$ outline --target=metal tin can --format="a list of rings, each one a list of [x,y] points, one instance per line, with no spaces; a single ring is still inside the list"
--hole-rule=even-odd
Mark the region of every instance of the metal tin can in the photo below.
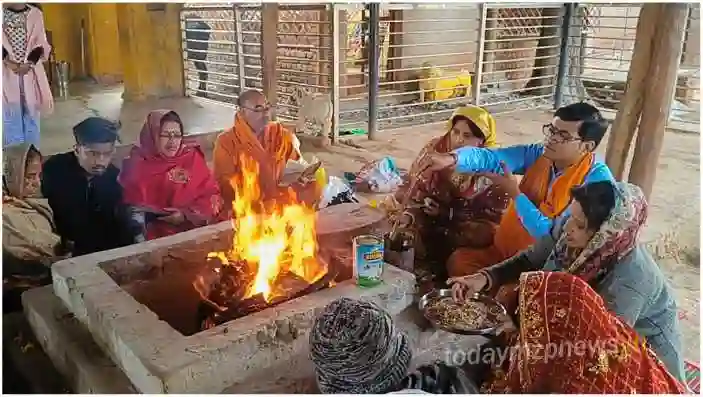
[[[353,267],[354,277],[358,286],[363,287],[371,287],[382,283],[382,275],[384,263],[384,240],[378,237],[370,235],[362,235],[353,238]]]

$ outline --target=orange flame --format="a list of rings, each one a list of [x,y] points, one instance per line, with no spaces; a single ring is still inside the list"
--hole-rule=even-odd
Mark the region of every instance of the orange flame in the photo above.
[[[230,252],[211,252],[208,257],[219,258],[225,266],[231,261],[246,261],[257,269],[245,298],[261,293],[267,302],[276,297],[275,283],[278,276],[285,272],[289,272],[311,284],[323,277],[327,271],[326,267],[315,260],[317,248],[315,225],[315,210],[295,202],[295,194],[290,188],[287,193],[291,200],[284,200],[288,203],[280,203],[276,201],[263,202],[259,180],[259,164],[248,156],[242,156],[240,160],[241,174],[231,180],[235,195],[233,206],[233,226],[235,231]]]

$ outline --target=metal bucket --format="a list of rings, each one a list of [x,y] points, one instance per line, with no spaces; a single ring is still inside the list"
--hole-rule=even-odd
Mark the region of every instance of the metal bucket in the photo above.
[[[55,65],[56,85],[58,89],[58,95],[62,97],[68,97],[68,85],[70,78],[70,64],[65,61],[58,61]]]

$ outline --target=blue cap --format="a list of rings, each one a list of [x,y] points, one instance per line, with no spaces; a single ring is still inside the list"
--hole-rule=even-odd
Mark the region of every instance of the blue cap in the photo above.
[[[119,122],[115,122],[99,117],[94,116],[87,118],[73,127],[74,136],[78,144],[112,143],[119,141],[118,131],[121,126]]]

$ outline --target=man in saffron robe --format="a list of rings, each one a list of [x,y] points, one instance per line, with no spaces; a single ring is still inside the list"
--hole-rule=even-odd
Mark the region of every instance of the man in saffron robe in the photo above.
[[[254,161],[258,167],[258,179],[261,195],[264,200],[273,199],[290,191],[286,188],[278,187],[288,160],[300,160],[301,154],[294,144],[296,137],[279,123],[270,121],[271,106],[260,91],[250,90],[242,93],[238,99],[239,109],[236,114],[234,126],[217,137],[213,153],[214,161],[214,173],[226,206],[230,206],[236,195],[232,186],[233,178],[241,178],[245,161]],[[291,187],[298,201],[310,203],[316,201],[319,195],[318,186],[314,183],[293,183]]]
[[[595,156],[594,152],[607,130],[608,124],[597,109],[591,105],[582,102],[565,106],[557,110],[552,122],[543,126],[545,137],[544,143],[521,145],[497,149],[490,149],[474,147],[463,147],[451,153],[428,155],[424,162],[425,173],[453,167],[460,173],[484,174],[498,181],[514,178],[513,174],[524,175],[520,184],[500,183],[504,186],[515,186],[514,199],[504,215],[496,232],[493,245],[483,249],[461,249],[454,252],[447,263],[449,276],[463,276],[504,260],[529,247],[536,239],[549,234],[555,219],[566,211],[571,200],[570,193],[571,188],[586,183],[614,179],[607,165]]]

